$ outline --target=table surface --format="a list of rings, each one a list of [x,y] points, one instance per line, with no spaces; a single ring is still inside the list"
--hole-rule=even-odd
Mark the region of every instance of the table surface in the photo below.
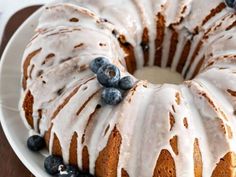
[[[6,177],[33,177],[33,176],[29,171],[22,163],[18,158],[12,149],[7,140],[2,129],[1,124],[0,127],[0,166],[1,176]],[[18,27],[19,27],[22,22],[36,10],[41,6],[32,6],[19,11],[13,16],[12,16],[7,25],[4,33],[2,43],[0,46],[0,58],[3,51],[6,45],[10,38]]]

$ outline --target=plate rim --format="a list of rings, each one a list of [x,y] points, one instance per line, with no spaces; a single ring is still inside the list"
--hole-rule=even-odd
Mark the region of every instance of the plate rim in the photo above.
[[[2,110],[3,108],[0,104],[0,121],[2,128],[7,140],[9,143],[14,152],[17,156],[19,159],[24,165],[33,175],[38,176],[42,176],[36,168],[30,163],[29,162],[22,152],[17,148],[17,144],[15,143],[13,139],[10,135],[10,129],[7,128],[7,122],[5,121],[3,112]],[[7,59],[7,54],[10,48],[10,46],[12,46],[15,41],[15,39],[23,29],[25,25],[27,25],[31,21],[39,16],[42,11],[44,6],[43,6],[41,7],[40,7],[23,22],[14,33],[8,42],[6,46],[3,51],[0,62],[0,74],[3,70],[4,64]],[[2,81],[2,77],[0,77],[0,81]]]

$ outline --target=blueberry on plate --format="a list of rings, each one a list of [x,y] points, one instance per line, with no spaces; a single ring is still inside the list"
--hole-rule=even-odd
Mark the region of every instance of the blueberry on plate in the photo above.
[[[109,60],[107,58],[103,57],[97,57],[99,58],[95,58],[92,62],[91,60],[90,67],[90,69],[95,73],[97,73],[100,67],[101,67],[109,63]]]
[[[122,100],[122,95],[120,91],[121,90],[119,90],[115,88],[105,88],[102,93],[102,99],[106,104],[111,105],[115,105],[119,104]]]
[[[47,172],[48,173],[52,175],[55,175],[59,173],[59,168],[62,164],[63,166],[63,161],[61,157],[52,155],[49,156],[45,159],[44,164],[45,169]]]
[[[225,0],[226,4],[230,7],[232,8],[236,6],[236,0]]]
[[[45,143],[44,138],[38,135],[32,135],[34,136],[29,137],[27,141],[27,146],[31,151],[35,151],[35,152],[40,150],[44,148],[45,147]]]
[[[106,64],[108,65],[105,65],[99,68],[98,72],[97,73],[97,78],[100,84],[101,84],[106,87],[115,87],[117,86],[120,79],[120,71],[116,66],[111,64]]]
[[[63,166],[65,165],[63,165],[59,167],[59,172],[57,176],[60,177],[78,177],[79,175],[79,169],[77,167],[69,165]]]
[[[127,76],[123,77],[121,80],[120,78],[119,84],[119,88],[123,90],[128,90],[132,88],[134,84],[134,82],[132,78],[133,77]]]

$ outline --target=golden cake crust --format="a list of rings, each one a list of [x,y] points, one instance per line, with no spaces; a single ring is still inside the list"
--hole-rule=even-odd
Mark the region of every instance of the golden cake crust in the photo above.
[[[176,177],[176,174],[175,163],[173,158],[169,151],[165,149],[163,149],[160,154],[156,163],[156,166],[154,170],[153,177]]]
[[[117,177],[117,169],[119,158],[120,147],[122,140],[122,138],[119,132],[116,127],[115,127],[109,137],[108,142],[105,148],[100,152],[98,157],[96,161],[95,171],[95,175],[98,177]]]
[[[216,165],[216,166],[211,176],[212,177],[235,177],[236,173],[235,172],[236,158],[235,153],[231,152],[228,152],[228,153],[224,155]]]

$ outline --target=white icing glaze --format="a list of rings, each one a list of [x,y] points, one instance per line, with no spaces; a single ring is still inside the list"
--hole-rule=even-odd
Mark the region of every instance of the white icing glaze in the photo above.
[[[151,177],[159,155],[162,149],[168,149],[175,162],[177,177],[187,177],[194,176],[193,151],[193,144],[197,137],[203,160],[203,177],[209,177],[219,160],[228,152],[236,152],[236,144],[234,138],[230,138],[228,130],[224,133],[221,126],[227,126],[231,128],[233,136],[236,135],[236,121],[234,113],[236,97],[231,94],[226,90],[236,91],[235,80],[235,52],[236,42],[235,27],[227,29],[235,20],[235,15],[229,8],[225,8],[203,23],[205,18],[224,0],[197,0],[178,0],[174,3],[168,0],[86,0],[74,0],[66,3],[62,0],[57,4],[52,4],[45,7],[36,30],[36,34],[27,47],[24,54],[24,59],[36,50],[41,49],[31,60],[27,69],[27,87],[21,99],[30,91],[34,98],[33,111],[34,127],[37,127],[39,117],[38,110],[42,110],[42,116],[39,127],[42,136],[52,125],[49,151],[52,152],[53,137],[55,133],[60,142],[64,161],[68,164],[70,143],[75,131],[78,135],[77,148],[78,166],[82,167],[82,148],[87,145],[89,156],[89,166],[91,174],[95,172],[95,163],[100,152],[106,145],[112,131],[116,126],[122,137],[118,166],[117,176],[121,176],[121,169],[124,168],[128,173],[130,177]],[[166,84],[162,85],[153,85],[145,81],[139,81],[135,91],[128,92],[122,103],[115,107],[102,105],[88,125],[88,120],[100,102],[100,86],[93,74],[87,67],[91,60],[99,56],[104,56],[120,68],[122,76],[129,75],[125,68],[125,55],[112,31],[115,30],[127,40],[134,48],[137,68],[142,68],[144,63],[141,45],[144,27],[148,29],[149,39],[149,58],[148,65],[153,66],[155,58],[156,22],[156,17],[158,13],[164,16],[165,21],[164,38],[162,45],[161,67],[166,67],[168,61],[172,35],[171,26],[178,34],[178,41],[170,69],[176,71],[181,60],[183,50],[187,41],[191,41],[190,51],[183,66],[182,75],[188,79],[193,77],[196,68],[203,57],[205,57],[201,69],[201,73],[194,79],[179,85]],[[175,134],[178,138],[178,156],[173,151],[169,142]],[[56,110],[68,97],[70,98],[67,104],[53,117]],[[174,116],[175,122],[171,132],[169,119],[170,113]],[[180,97],[180,103],[176,102],[176,92]],[[188,122],[188,129],[183,123],[185,117]],[[83,104],[91,97],[90,101],[83,108]],[[196,50],[201,40],[203,46]],[[82,145],[81,140],[85,132],[85,139]],[[46,60],[48,54],[53,54]],[[20,109],[23,115],[25,110]],[[105,135],[105,130],[110,127]],[[61,88],[61,94],[57,93]],[[78,110],[82,111],[77,115]]]

